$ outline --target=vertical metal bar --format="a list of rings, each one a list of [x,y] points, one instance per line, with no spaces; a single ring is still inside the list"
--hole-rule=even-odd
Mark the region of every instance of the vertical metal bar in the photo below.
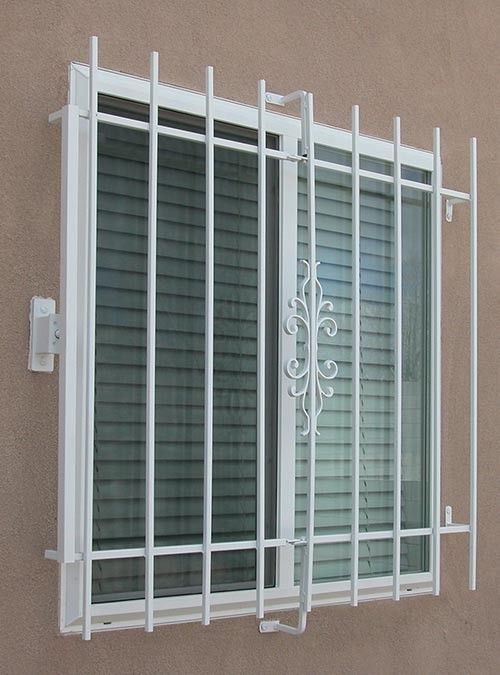
[[[477,528],[477,415],[478,411],[477,402],[477,380],[478,358],[477,336],[478,326],[477,287],[477,271],[478,267],[477,256],[477,139],[473,137],[470,142],[470,292],[471,296],[470,303],[470,436],[470,511],[469,522],[470,526],[469,545],[469,590],[476,590]]]
[[[77,299],[77,278],[76,273],[78,258],[78,185],[79,151],[79,108],[74,105],[66,105],[63,111],[62,122],[62,131],[61,214],[60,259],[60,311],[63,325],[62,336],[62,346],[59,364],[59,481],[58,522],[58,550],[60,563],[75,563],[76,526],[75,521],[75,496],[76,462],[75,447],[77,403],[77,338],[78,332]]]
[[[355,105],[352,109],[352,351],[352,454],[352,513],[351,536],[352,541],[351,554],[351,604],[356,607],[358,603],[359,551],[359,467],[360,445],[360,252],[360,179],[359,170],[360,166],[359,151],[359,106]]]
[[[154,600],[154,536],[155,446],[155,379],[156,357],[156,274],[157,242],[157,195],[158,171],[158,98],[159,56],[157,52],[152,52],[150,56],[150,95],[149,118],[149,171],[148,194],[148,264],[147,287],[147,324],[146,407],[146,479],[145,568],[145,632],[153,632],[154,616],[153,608]]]
[[[309,439],[308,482],[307,503],[306,538],[305,563],[307,571],[305,576],[306,584],[303,590],[307,612],[311,610],[313,574],[314,540],[315,498],[316,432],[317,434],[316,403],[317,384],[316,380],[317,364],[317,296],[316,229],[315,172],[314,119],[313,97],[312,93],[307,93],[305,102],[306,108],[306,128],[305,135],[308,150],[307,159],[307,199],[308,221],[308,253],[310,268],[309,309],[310,324],[309,339],[310,369],[308,388],[310,424]]]
[[[213,84],[213,68],[209,65],[206,70],[206,218],[205,305],[205,418],[204,441],[204,508],[203,531],[203,564],[202,587],[202,623],[207,626],[210,622],[211,560],[212,525],[212,486],[213,464],[213,360],[214,338],[214,107]]]
[[[98,67],[98,39],[94,35],[89,41],[89,134],[88,181],[89,197],[87,253],[88,275],[87,337],[86,410],[85,486],[84,512],[83,591],[83,618],[82,635],[84,640],[89,640],[91,636],[92,586],[93,499],[94,439],[94,397],[95,375],[95,328],[96,274],[97,222],[97,89]]]
[[[280,304],[281,308],[279,325],[283,326],[284,322],[290,311],[288,300],[296,295],[297,289],[298,176],[297,162],[280,162],[280,227],[279,236],[281,277],[280,294]],[[287,377],[284,368],[280,368],[279,423],[278,448],[290,448],[289,452],[280,453],[278,473],[279,483],[278,538],[295,539],[295,486],[296,399],[288,394]],[[278,548],[278,585],[283,588],[294,588],[294,546],[286,546]],[[296,336],[281,330],[279,363],[284,364],[296,357]],[[290,155],[297,155],[297,137],[283,136],[281,140],[281,150]]]
[[[266,125],[265,94],[266,84],[264,80],[260,80],[258,87],[258,336],[257,352],[258,356],[257,389],[257,515],[256,530],[257,549],[256,572],[256,610],[257,618],[264,618],[265,551],[264,547],[265,531],[265,443],[266,439],[265,422],[265,380],[266,376],[265,357],[266,331],[266,157]]]
[[[433,488],[432,511],[432,555],[433,595],[439,595],[440,587],[440,515],[441,506],[440,502],[441,476],[441,290],[441,190],[442,180],[440,138],[440,128],[435,128],[433,133],[432,222],[432,249],[433,271],[432,306],[432,319],[431,323],[432,339],[432,416]]]
[[[401,464],[402,442],[402,301],[402,202],[401,179],[401,141],[400,118],[395,116],[393,124],[394,166],[394,222],[395,244],[395,362],[395,432],[394,445],[395,449],[394,466],[394,503],[393,528],[394,532],[393,545],[393,599],[397,601],[400,597],[400,566],[401,544]]]

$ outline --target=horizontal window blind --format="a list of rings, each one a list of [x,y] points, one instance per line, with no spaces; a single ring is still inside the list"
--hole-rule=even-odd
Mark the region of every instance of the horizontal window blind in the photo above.
[[[361,224],[360,297],[360,532],[389,530],[393,528],[394,416],[394,230],[392,185],[362,177],[360,211]],[[315,535],[350,533],[352,492],[352,357],[351,176],[333,171],[316,169],[316,209],[318,276],[325,298],[333,301],[338,331],[334,339],[319,333],[319,361],[334,358],[339,373],[333,383],[334,396],[324,399],[318,428],[316,474]],[[428,468],[428,429],[426,395],[428,337],[427,324],[427,197],[410,189],[403,190],[403,377],[402,528],[421,527],[428,525],[425,509]],[[349,543],[315,546],[314,581],[332,581],[350,578],[351,547]],[[359,577],[392,574],[392,540],[361,540],[360,545]],[[297,406],[296,496],[296,535],[304,535],[307,473],[307,445],[301,436],[303,414]],[[428,570],[427,542],[424,537],[402,539],[401,572]],[[307,259],[307,201],[305,172],[300,170],[298,217],[298,259]],[[350,155],[318,147],[318,156],[339,163],[350,164]],[[386,173],[391,173],[392,165],[362,159],[361,168]],[[304,357],[304,335],[299,325],[297,352],[299,360]],[[295,576],[298,581],[300,571],[297,564]]]
[[[99,132],[94,509],[94,549],[144,547],[145,499],[146,305],[148,160],[148,134],[101,123]],[[203,494],[205,274],[205,144],[160,135],[158,171],[155,476],[155,546],[201,543],[203,528]],[[255,539],[256,496],[257,199],[257,156],[217,147],[215,155],[214,455],[213,474],[213,540],[219,541]],[[94,561],[94,602],[144,597],[144,559]],[[192,554],[160,557],[155,559],[155,592],[157,596],[201,591],[201,555]],[[255,551],[213,553],[212,586],[215,591],[244,588],[255,584]],[[269,427],[268,508],[270,515],[275,511],[275,424]],[[269,318],[269,364],[275,358],[277,325],[275,315]],[[274,583],[273,556],[268,553],[266,583]],[[275,257],[276,238],[270,218],[269,255]],[[274,517],[269,517],[269,537],[274,533]]]

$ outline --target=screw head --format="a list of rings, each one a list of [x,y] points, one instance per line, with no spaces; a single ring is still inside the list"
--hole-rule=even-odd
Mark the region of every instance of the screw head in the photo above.
[[[46,314],[48,313],[48,309],[47,306],[44,305],[40,307],[40,311],[42,314]]]

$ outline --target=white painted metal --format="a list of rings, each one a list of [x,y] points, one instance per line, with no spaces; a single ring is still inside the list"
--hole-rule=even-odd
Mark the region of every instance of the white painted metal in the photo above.
[[[29,352],[28,368],[33,372],[53,372],[54,366],[54,354],[59,354],[60,350],[60,319],[59,315],[55,313],[55,301],[51,298],[32,297],[30,304],[30,329]]]
[[[100,70],[99,90],[104,94],[146,103],[149,103],[149,82],[141,78],[109,70]],[[201,116],[205,115],[205,98],[204,94],[161,83],[159,89],[159,106]],[[217,98],[215,103],[217,120],[257,129],[258,108],[236,102]],[[351,132],[330,126],[317,123],[315,129],[317,143],[348,151],[351,151]],[[392,141],[363,135],[360,139],[360,154],[391,162],[393,155]],[[275,112],[268,112],[268,132],[300,137],[302,126],[302,120]],[[403,145],[401,152],[403,164],[428,171],[432,170],[433,163],[431,152]],[[76,87],[84,86],[88,77],[88,65],[72,63],[71,68],[71,75]]]
[[[146,479],[145,566],[145,632],[153,632],[154,576],[154,550],[155,470],[155,381],[156,359],[156,295],[157,243],[157,196],[158,174],[158,93],[159,57],[157,51],[150,54],[150,95],[149,118],[149,169],[148,192],[148,263],[147,286],[147,327],[146,402]]]
[[[83,638],[88,641],[91,636],[92,580],[93,497],[94,441],[94,392],[95,370],[95,323],[96,301],[96,259],[97,237],[97,100],[98,56],[98,39],[94,36],[90,38],[89,78],[88,85],[89,119],[88,135],[89,139],[88,170],[88,192],[87,277],[87,332],[86,337],[87,359],[86,386],[86,427],[85,472],[84,522],[83,581]]]
[[[97,120],[113,125],[147,131],[149,127],[149,123],[100,112]],[[159,135],[174,137],[201,143],[205,143],[205,134],[159,125],[158,130]],[[214,142],[215,147],[224,147],[255,155],[259,151],[256,146],[234,140],[215,137]],[[265,156],[283,160],[297,162],[304,161],[304,156],[292,152],[267,148]],[[340,164],[319,159],[315,159],[315,167],[342,173],[352,174],[352,166]],[[359,176],[387,183],[393,183],[393,176],[359,168]],[[401,185],[426,192],[432,192],[432,186],[428,184],[401,178]],[[468,194],[442,188],[442,195],[456,195],[457,200],[462,201],[468,198]],[[321,129],[320,125],[315,125],[316,133]],[[360,147],[366,137],[360,137]],[[400,151],[409,150],[402,145]],[[267,111],[268,117],[273,115]]]
[[[120,559],[145,557],[147,548],[141,548],[96,550],[92,552],[92,560]],[[183,545],[155,546],[153,550],[155,557],[160,556],[194,554],[203,554],[203,544],[185,544]],[[257,540],[245,540],[230,542],[212,542],[211,548],[212,552],[216,552],[257,549]],[[315,535],[313,540],[315,545],[320,545],[336,543],[351,543],[351,537],[350,533],[327,535]],[[304,540],[296,540],[288,538],[274,538],[263,540],[264,548],[284,548],[296,545],[302,545]],[[393,530],[359,532],[359,541],[388,540],[393,539]],[[427,536],[432,534],[432,528],[414,528],[400,531],[401,538],[410,537]],[[469,531],[469,525],[452,523],[451,525],[441,526],[441,533],[454,531],[463,532]],[[46,550],[45,557],[52,560],[59,560],[59,556],[57,551]],[[75,553],[75,560],[83,560],[82,553]],[[292,587],[293,583],[286,587]]]
[[[351,555],[351,606],[357,606],[358,602],[359,552],[359,496],[360,420],[360,252],[360,179],[359,166],[360,162],[359,139],[359,106],[355,105],[352,109],[352,329],[353,342],[352,347],[352,507],[351,534],[352,538]]]
[[[477,279],[478,269],[477,246],[477,139],[472,138],[470,142],[470,297],[470,435],[470,506],[469,519],[470,527],[469,550],[469,590],[476,590],[477,527],[477,454],[478,432],[477,425],[478,405],[477,401],[478,343],[478,292]]]
[[[394,185],[394,226],[395,302],[395,343],[394,356],[395,360],[394,427],[394,446],[395,450],[394,465],[394,503],[393,526],[394,530],[393,547],[393,599],[397,602],[400,598],[401,527],[401,466],[402,444],[402,333],[402,204],[401,177],[401,161],[400,152],[401,138],[400,117],[394,117],[393,125],[394,161],[393,165]]]
[[[306,331],[306,354],[305,363],[300,369],[296,355],[285,361],[285,374],[295,382],[305,380],[301,386],[292,385],[289,390],[290,397],[300,399],[306,425],[301,435],[308,436],[308,458],[306,512],[306,536],[304,540],[288,540],[291,545],[301,547],[301,572],[298,625],[294,627],[282,624],[278,621],[265,621],[260,624],[261,632],[273,632],[280,631],[299,636],[305,629],[307,613],[311,610],[313,581],[315,501],[315,476],[317,421],[322,409],[322,399],[333,395],[333,389],[324,387],[321,381],[333,379],[337,373],[337,366],[333,360],[327,360],[321,369],[318,363],[318,330],[323,329],[331,336],[336,335],[337,325],[331,316],[321,316],[323,311],[332,312],[332,302],[323,300],[322,288],[317,277],[316,244],[315,162],[314,157],[315,147],[312,94],[307,94],[301,107],[303,114],[302,148],[308,148],[307,161],[307,193],[308,261],[303,260],[306,270],[299,293],[289,301],[289,306],[293,311],[284,322],[285,334],[297,335],[299,323]],[[292,95],[282,97],[266,94],[266,101],[284,100],[288,102],[297,97],[304,97],[304,92],[296,92]]]
[[[205,409],[204,446],[204,503],[203,526],[203,560],[202,589],[202,623],[207,626],[210,622],[211,564],[212,526],[212,487],[213,465],[213,377],[214,323],[214,109],[213,68],[209,65],[206,69],[206,108],[205,112],[206,122],[206,213],[205,304]]]
[[[61,177],[60,267],[60,282],[61,350],[59,360],[59,425],[58,448],[58,555],[61,563],[73,563],[76,559],[76,502],[75,498],[76,486],[76,439],[77,391],[77,365],[78,309],[76,301],[77,296],[78,236],[79,154],[78,150],[79,122],[79,107],[67,104],[62,110]]]
[[[313,575],[315,507],[316,449],[317,419],[316,409],[317,387],[317,380],[314,375],[317,370],[318,334],[317,307],[316,216],[316,204],[315,167],[314,163],[315,155],[314,120],[313,95],[308,93],[305,100],[306,111],[305,126],[305,132],[308,157],[307,172],[307,202],[308,254],[310,270],[310,282],[308,299],[310,328],[309,333],[309,353],[312,367],[308,386],[310,417],[308,471],[306,525],[306,542],[302,567],[306,568],[304,572],[304,582],[302,587],[304,610],[311,612]]]
[[[156,611],[164,611],[167,607],[171,617],[168,621],[183,620],[190,620],[186,617],[175,619],[175,608],[193,606],[194,617],[197,611],[199,618],[199,596],[179,598],[163,598],[155,600],[155,614],[154,621],[149,609],[144,609],[147,602],[134,601],[117,603],[110,609],[112,603],[91,607],[92,560],[139,557],[144,556],[152,560],[155,555],[174,555],[180,553],[203,553],[204,574],[202,600],[202,619],[210,619],[211,612],[215,616],[224,615],[223,606],[232,607],[228,612],[240,613],[240,601],[247,603],[259,612],[259,606],[263,606],[265,597],[268,609],[285,608],[287,600],[282,600],[293,591],[293,550],[298,544],[306,557],[310,547],[311,553],[308,559],[304,558],[303,575],[300,591],[301,612],[299,616],[299,625],[295,628],[281,626],[278,630],[297,634],[305,628],[306,611],[311,608],[313,591],[312,580],[312,550],[314,545],[320,543],[351,542],[353,547],[358,547],[355,564],[357,569],[359,550],[359,541],[378,539],[390,539],[398,534],[390,531],[359,533],[359,521],[351,534],[314,536],[314,497],[308,513],[309,536],[306,545],[292,540],[293,534],[293,497],[291,503],[289,495],[293,495],[293,479],[287,487],[284,481],[287,476],[280,475],[280,485],[288,488],[288,496],[280,497],[280,510],[278,527],[280,538],[265,540],[262,529],[255,541],[211,543],[211,530],[209,536],[205,526],[202,544],[173,547],[155,547],[151,535],[144,548],[109,551],[92,551],[93,413],[93,394],[95,322],[95,276],[96,232],[97,166],[97,120],[133,127],[146,131],[150,128],[151,122],[145,123],[97,112],[97,89],[101,92],[151,103],[152,99],[151,92],[153,76],[149,82],[114,73],[97,70],[97,41],[94,37],[91,41],[91,67],[72,66],[72,87],[82,87],[84,80],[81,75],[89,75],[89,111],[88,115],[82,110],[87,94],[83,97],[72,93],[71,101],[74,126],[89,130],[88,195],[89,212],[88,241],[88,267],[85,285],[88,289],[87,324],[86,373],[86,397],[85,480],[84,517],[85,531],[83,552],[76,550],[73,557],[75,561],[83,560],[83,566],[76,563],[75,567],[83,567],[83,574],[78,579],[78,575],[73,575],[77,583],[83,582],[83,618],[82,625],[84,637],[88,639],[90,635],[92,616],[104,616],[107,611],[117,615],[126,607],[131,607],[130,612],[138,616],[145,612],[145,620],[146,628],[154,624],[165,622],[165,616],[156,616]],[[292,192],[296,189],[297,163],[305,159],[297,155],[296,142],[300,137],[302,141],[302,150],[308,147],[312,150],[308,165],[308,177],[314,174],[315,167],[328,168],[353,174],[353,197],[357,189],[358,199],[353,199],[353,234],[355,219],[358,223],[358,254],[353,261],[353,289],[357,283],[357,292],[353,293],[353,315],[358,312],[358,330],[353,331],[359,333],[359,187],[360,176],[388,183],[398,183],[393,177],[362,170],[359,166],[359,154],[365,154],[390,161],[395,151],[394,144],[365,137],[359,136],[359,112],[353,111],[353,133],[345,132],[312,123],[308,126],[308,115],[312,113],[312,96],[310,107],[302,103],[302,118],[301,122],[266,111],[266,128],[271,133],[286,134],[290,145],[282,145],[280,150],[264,150],[259,159],[265,165],[265,157],[283,160],[281,174],[283,181],[291,181],[286,190]],[[211,267],[211,289],[212,316],[210,320],[207,312],[206,320],[213,331],[213,157],[214,147],[230,147],[252,153],[259,153],[259,147],[235,142],[228,139],[213,138],[213,119],[215,115],[222,120],[259,129],[258,110],[230,102],[213,98],[213,77],[207,70],[207,92],[206,96],[158,84],[157,91],[159,105],[207,116],[207,127],[205,135],[157,126],[157,133],[174,136],[198,142],[205,142],[207,147],[207,310],[210,304],[209,276]],[[275,546],[279,552],[279,561],[287,561],[288,571],[285,575],[280,572],[278,579],[280,586],[275,589],[263,589],[259,592],[260,582],[256,592],[242,591],[214,595],[211,608],[210,595],[211,551],[220,551],[254,549],[260,557],[264,549]],[[475,584],[475,539],[477,450],[476,439],[477,429],[475,420],[471,420],[471,525],[447,523],[444,527],[440,526],[439,515],[439,506],[436,502],[436,495],[439,491],[434,465],[432,486],[433,500],[432,527],[400,530],[399,537],[422,536],[432,535],[432,542],[442,534],[461,532],[468,532],[470,536],[470,577],[474,567],[474,586]],[[367,598],[366,593],[368,589],[378,589],[368,597],[387,597],[396,595],[394,576],[372,580],[358,579],[358,569],[350,581],[314,585],[315,604],[344,601],[349,594],[351,602]],[[469,200],[469,194],[441,188],[440,176],[437,184],[438,173],[435,171],[432,185],[401,179],[398,171],[400,187],[406,186],[425,191],[433,191],[433,220],[440,225],[440,196],[446,197],[452,200]],[[355,149],[351,168],[313,159],[314,143],[312,137],[313,132],[318,143],[347,150]],[[401,163],[429,170],[432,164],[431,154],[399,145]],[[205,507],[208,493],[210,496],[208,508],[205,508],[205,524],[211,529],[211,481],[212,459],[208,462],[205,453]],[[400,579],[400,594],[412,593],[405,589],[406,585],[416,583],[429,584],[431,575],[426,574],[416,577],[412,575],[402,575]],[[436,352],[436,332],[439,328],[438,315],[441,307],[436,304],[436,290],[439,285],[433,279],[433,320],[434,352]],[[359,464],[357,460],[356,468],[353,472],[354,483],[358,482],[357,490],[353,489],[353,501],[358,501],[352,519],[359,518]],[[438,455],[435,451],[439,447],[438,418],[433,423],[433,453],[434,463],[438,462]],[[440,283],[439,258],[434,241],[433,250],[433,274]],[[66,269],[72,264],[77,267],[83,258],[82,253],[74,255],[70,252],[65,254],[73,263],[66,261]],[[473,363],[475,331],[471,326],[471,379],[478,362]],[[58,552],[47,552],[48,558],[61,560],[61,549],[58,545]],[[470,199],[474,205],[476,185],[471,179],[471,190]],[[122,621],[121,625],[136,625],[137,618],[130,618]],[[436,548],[433,544],[432,558],[433,569],[436,570]],[[312,288],[316,288],[316,265],[311,276]],[[477,292],[474,288],[475,276],[471,270],[471,293]],[[473,229],[472,225],[477,223],[477,217],[471,212],[471,239]],[[316,425],[316,415],[312,415],[311,437]],[[357,401],[359,417],[359,371],[357,382]],[[283,508],[292,504],[289,515],[283,513]],[[209,376],[206,380],[206,387],[210,388],[213,384]],[[213,332],[211,350],[206,350],[213,360]],[[66,573],[71,566],[65,566],[63,570],[63,578],[68,577]],[[471,416],[473,411],[473,392],[471,384]],[[209,428],[210,454],[212,425],[210,420]],[[279,437],[282,445],[288,437],[286,434]],[[146,586],[152,577],[150,573],[146,572]],[[354,264],[358,265],[358,275],[355,281]],[[63,189],[70,193],[73,188],[67,184]],[[81,298],[82,291],[74,290],[75,296]],[[436,382],[433,382],[433,396],[436,397]],[[310,410],[318,409],[317,399]],[[434,400],[434,407],[439,417],[439,408]],[[314,489],[309,491],[309,503],[314,493]],[[283,256],[288,255],[290,251],[285,246]],[[64,109],[56,116],[64,118]],[[473,312],[471,308],[471,324],[474,324]],[[72,479],[61,478],[65,484]],[[439,201],[439,219],[436,218],[438,211],[437,201]],[[475,254],[471,250],[471,265]],[[310,468],[312,455],[310,448],[309,453]],[[311,329],[310,340],[316,331]],[[437,237],[433,226],[433,240]],[[477,305],[475,305],[475,316],[477,322]],[[319,320],[318,314],[314,314],[318,325]],[[211,404],[207,411],[211,417]],[[259,593],[262,599],[255,601]],[[212,228],[210,241],[210,218]],[[71,180],[76,181],[75,172]],[[359,348],[357,352],[359,370]],[[88,117],[88,124],[82,120]],[[436,161],[436,153],[434,153],[434,166]],[[437,362],[434,354],[433,365]],[[67,418],[68,412],[67,408],[64,413]],[[316,388],[314,397],[318,398]],[[359,445],[359,426],[357,436]],[[207,414],[205,420],[207,432]],[[152,479],[148,471],[148,480]],[[286,521],[286,528],[281,524]],[[208,583],[206,571],[208,566]],[[151,499],[151,491],[147,499]]]
[[[265,535],[265,462],[266,422],[265,418],[266,398],[265,394],[266,384],[266,363],[265,359],[266,337],[266,199],[266,87],[264,80],[260,80],[258,86],[258,108],[259,112],[258,127],[258,305],[257,368],[257,511],[256,530],[257,544],[256,567],[256,610],[257,618],[262,619],[264,615],[265,555],[264,543]]]
[[[296,336],[284,330],[280,334],[278,362],[280,366],[279,391],[278,448],[279,467],[278,472],[278,493],[277,536],[287,539],[293,539],[295,535],[295,490],[296,456],[295,448],[296,436],[296,399],[289,395],[287,374],[281,364],[286,364],[296,358]],[[284,326],[290,312],[289,299],[295,297],[297,290],[297,248],[298,226],[298,196],[297,192],[298,166],[296,162],[282,161],[279,166],[280,174],[280,228],[279,235],[280,257],[280,317],[279,326]],[[277,582],[280,588],[294,588],[294,575],[295,553],[293,546],[283,546],[278,549],[278,571]],[[296,137],[283,136],[281,140],[281,150],[288,154],[296,154],[298,141]]]
[[[434,165],[432,179],[433,192],[432,199],[432,313],[431,321],[432,351],[431,359],[432,365],[431,383],[432,391],[431,399],[432,475],[432,557],[433,595],[439,595],[440,587],[440,548],[441,502],[440,496],[441,484],[441,333],[441,205],[442,196],[441,187],[442,176],[440,144],[440,128],[435,128],[433,134],[433,147]]]
[[[440,191],[442,196],[449,199],[455,199],[459,202],[466,202],[470,200],[470,194],[463,192],[446,188],[441,186]]]
[[[440,526],[440,534],[444,534],[470,533],[470,526],[467,524],[456,524],[454,523],[448,526]],[[473,590],[475,589],[470,589]]]
[[[94,630],[102,631],[133,627],[143,627],[141,600],[131,601],[98,604],[93,607],[93,615],[95,623]],[[158,598],[155,610],[155,625],[170,625],[182,622],[199,620],[199,595]],[[227,618],[255,614],[255,592],[250,590],[238,592],[227,592],[214,595],[214,603],[212,609],[212,618]],[[313,607],[339,605],[348,602],[350,595],[348,581],[323,584],[315,584],[313,602]],[[388,576],[371,579],[360,579],[360,601],[372,601],[391,598],[392,578]],[[272,611],[292,610],[297,605],[298,587],[291,589],[266,589],[266,603]],[[431,588],[429,573],[405,575],[402,579],[402,595],[410,597],[429,593]],[[74,633],[78,628],[78,623],[65,629],[66,634]]]

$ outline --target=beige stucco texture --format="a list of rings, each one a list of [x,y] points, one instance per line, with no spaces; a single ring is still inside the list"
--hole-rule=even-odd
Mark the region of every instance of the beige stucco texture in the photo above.
[[[1,225],[0,436],[0,671],[6,675],[189,674],[332,674],[395,675],[496,674],[500,672],[499,514],[499,372],[500,116],[500,2],[496,0],[4,0],[0,1],[0,221]],[[401,114],[404,143],[430,149],[433,126],[442,127],[445,186],[468,190],[468,137],[479,137],[479,512],[478,591],[467,591],[467,537],[461,534],[442,538],[442,595],[313,610],[305,636],[259,635],[254,617],[213,622],[208,628],[195,624],[159,627],[150,635],[138,630],[96,634],[89,643],[58,635],[58,564],[43,559],[44,550],[56,544],[57,462],[57,376],[27,372],[29,299],[35,294],[58,297],[60,130],[48,124],[47,115],[66,103],[68,63],[72,60],[87,61],[87,39],[92,33],[100,36],[100,63],[107,68],[147,75],[149,51],[160,51],[162,81],[202,90],[205,64],[216,66],[216,95],[255,103],[257,79],[265,77],[271,90],[281,92],[302,88],[314,92],[316,118],[348,129],[351,104],[360,103],[362,132],[390,138],[392,115]],[[468,207],[459,206],[452,223],[443,226],[443,504],[453,504],[456,521],[466,522],[468,511]]]

